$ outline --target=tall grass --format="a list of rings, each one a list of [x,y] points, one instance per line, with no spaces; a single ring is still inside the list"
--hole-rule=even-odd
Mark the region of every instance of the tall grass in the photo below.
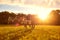
[[[45,25],[37,25],[36,24],[35,29],[31,30],[33,29],[25,29],[24,26],[20,26],[8,25],[0,25],[0,40],[60,40],[60,30],[59,32],[60,28],[59,26],[50,26],[48,25],[49,26]]]

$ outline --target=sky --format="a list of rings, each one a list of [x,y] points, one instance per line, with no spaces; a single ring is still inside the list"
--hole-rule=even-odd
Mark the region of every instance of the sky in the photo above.
[[[31,13],[37,13],[38,11],[38,14],[41,10],[43,10],[41,11],[46,10],[59,9],[60,9],[60,0],[0,0],[0,11],[8,10],[9,11],[18,12]]]

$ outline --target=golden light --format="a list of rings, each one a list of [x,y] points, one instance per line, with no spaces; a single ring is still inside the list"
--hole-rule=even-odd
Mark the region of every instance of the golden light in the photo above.
[[[41,20],[45,20],[49,17],[48,16],[51,11],[50,9],[42,8],[41,7],[39,14],[38,12],[38,16]]]

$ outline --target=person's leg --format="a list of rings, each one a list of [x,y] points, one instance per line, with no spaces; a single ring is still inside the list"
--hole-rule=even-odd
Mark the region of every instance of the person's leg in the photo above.
[[[27,25],[25,24],[24,25],[24,26],[27,30]]]
[[[32,24],[32,28],[36,27],[34,26],[36,25]]]

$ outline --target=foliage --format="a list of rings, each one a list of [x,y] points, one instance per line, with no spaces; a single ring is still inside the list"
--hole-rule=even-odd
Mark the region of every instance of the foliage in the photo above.
[[[43,24],[56,25],[60,25],[60,10],[56,9],[58,10],[52,10],[48,16],[47,20],[44,20],[44,22],[40,19],[36,16],[38,15],[29,14],[27,15],[23,13],[20,13],[16,14],[12,12],[11,13],[7,11],[0,12],[0,24],[17,24],[21,25],[24,24],[22,25],[27,24],[35,24],[33,25],[39,24]]]

